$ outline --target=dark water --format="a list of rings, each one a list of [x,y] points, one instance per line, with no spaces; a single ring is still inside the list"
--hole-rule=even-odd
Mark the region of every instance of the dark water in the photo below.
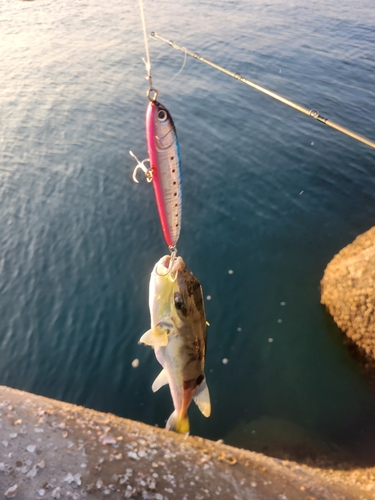
[[[143,43],[137,2],[98,1],[24,2],[9,0],[0,5],[1,184],[0,189],[0,383],[162,426],[172,410],[170,396],[166,388],[153,396],[150,385],[160,369],[151,350],[136,343],[149,324],[147,297],[149,275],[156,260],[166,253],[151,186],[130,180],[134,163],[127,152],[130,148],[141,158],[146,157],[144,114],[147,103]],[[171,110],[179,135],[183,165],[183,226],[178,250],[203,284],[209,326],[207,374],[213,405],[212,417],[206,421],[195,407],[190,410],[192,433],[263,450],[288,429],[302,442],[307,435],[340,447],[360,458],[375,446],[375,398],[343,344],[341,336],[320,304],[319,283],[326,265],[337,251],[375,223],[375,156],[372,150],[193,60],[188,60],[183,71],[171,84],[165,84],[180,70],[184,56],[158,41],[150,41],[155,86],[159,89],[160,100]],[[374,10],[372,1],[284,1],[169,2],[145,2],[147,27],[255,81],[374,140],[375,108]],[[130,363],[137,358],[140,363],[137,369]]]

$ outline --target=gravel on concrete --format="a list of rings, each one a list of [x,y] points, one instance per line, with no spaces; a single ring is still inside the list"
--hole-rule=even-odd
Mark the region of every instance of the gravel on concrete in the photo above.
[[[280,500],[360,500],[375,499],[375,468],[356,468],[347,464],[334,464],[329,467],[323,462],[310,466],[290,461],[277,459],[194,436],[184,437],[168,431],[137,422],[2,386],[0,387],[0,498],[33,499],[121,499],[130,498],[164,500],[246,499],[253,500],[273,499]]]

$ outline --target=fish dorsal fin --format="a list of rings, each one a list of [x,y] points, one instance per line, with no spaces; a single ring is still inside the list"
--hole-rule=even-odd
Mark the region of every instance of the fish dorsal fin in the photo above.
[[[200,385],[195,389],[195,393],[193,397],[194,401],[197,405],[200,410],[205,417],[209,417],[211,413],[211,406],[209,392],[207,384],[205,378]]]
[[[152,385],[152,391],[155,392],[159,390],[160,388],[169,383],[168,380],[167,375],[165,370],[163,369],[159,374],[154,381]]]

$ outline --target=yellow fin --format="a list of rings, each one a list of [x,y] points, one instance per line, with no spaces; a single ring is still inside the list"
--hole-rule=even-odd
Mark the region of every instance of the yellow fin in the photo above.
[[[189,420],[186,412],[185,417],[179,418],[177,415],[176,411],[174,411],[170,416],[166,424],[166,429],[171,430],[187,436],[189,434],[190,426]]]
[[[168,335],[167,331],[165,331],[161,332],[155,329],[150,329],[143,334],[138,343],[142,343],[151,346],[155,347],[166,346],[168,343]]]

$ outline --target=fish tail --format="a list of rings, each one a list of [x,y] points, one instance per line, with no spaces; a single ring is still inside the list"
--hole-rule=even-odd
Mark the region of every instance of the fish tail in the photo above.
[[[186,412],[184,416],[179,416],[175,410],[170,416],[166,424],[166,427],[168,430],[172,430],[179,433],[188,435],[189,434],[190,426],[188,416]]]

